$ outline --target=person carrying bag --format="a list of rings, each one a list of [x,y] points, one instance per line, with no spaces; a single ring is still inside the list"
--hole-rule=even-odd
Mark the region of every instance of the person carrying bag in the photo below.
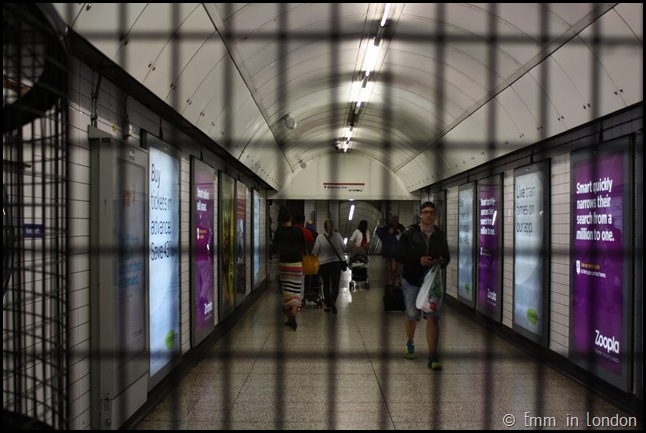
[[[316,239],[312,249],[312,253],[318,256],[320,265],[319,270],[319,274],[323,282],[323,288],[325,300],[325,305],[324,310],[327,312],[331,311],[337,315],[336,302],[338,297],[340,284],[341,272],[347,270],[347,265],[346,261],[342,259],[338,251],[343,251],[343,240],[340,234],[334,230],[334,223],[329,219],[324,222],[324,232],[319,234]]]
[[[439,360],[438,349],[440,322],[440,312],[438,307],[442,299],[436,302],[435,310],[431,308],[429,299],[428,311],[419,308],[417,303],[418,297],[421,304],[425,303],[426,295],[419,295],[422,290],[422,286],[427,285],[429,292],[434,285],[439,285],[441,290],[441,269],[445,268],[450,261],[450,255],[446,234],[436,226],[437,210],[433,202],[428,201],[420,204],[419,217],[419,223],[411,225],[402,233],[398,242],[395,255],[397,261],[403,264],[402,277],[402,290],[405,304],[404,315],[404,327],[407,341],[404,350],[404,358],[409,359],[415,359],[415,332],[418,320],[423,316],[426,320],[426,337],[428,348],[427,366],[433,370],[439,370],[443,367]]]
[[[336,249],[332,243],[327,235],[324,235],[330,245],[333,249],[339,261],[341,266],[341,270],[344,272],[348,269],[348,265],[346,261],[343,258],[342,260]]]
[[[443,290],[441,266],[438,264],[432,266],[430,270],[426,274],[418,295],[416,299],[416,307],[424,312],[429,313],[439,310],[443,299]]]
[[[320,266],[319,259],[317,255],[305,252],[307,253],[302,256],[303,273],[307,276],[318,275]]]

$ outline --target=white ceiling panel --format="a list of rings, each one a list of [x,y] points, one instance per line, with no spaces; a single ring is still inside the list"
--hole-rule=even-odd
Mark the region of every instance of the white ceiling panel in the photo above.
[[[111,58],[134,77],[143,82],[151,75],[157,79],[162,79],[168,81],[169,85],[173,78],[166,73],[161,73],[164,64],[159,57],[165,46],[169,44],[175,31],[179,29],[184,21],[198,8],[200,4],[172,4],[166,3],[164,4],[146,4],[132,24],[124,38],[124,40],[117,53]],[[116,14],[125,6],[120,6],[115,9]],[[156,70],[159,62],[160,71]],[[163,99],[165,95],[157,94]]]
[[[130,32],[134,24],[140,17],[147,5],[146,3],[54,3],[55,7],[71,28],[85,37],[109,58],[115,60],[118,53],[126,40],[125,36]],[[78,13],[73,16],[69,16],[71,5],[77,5]]]
[[[307,170],[328,170],[320,165],[343,166],[349,155],[336,149],[350,123],[356,128],[349,144],[351,156],[368,161],[367,167],[385,166],[411,192],[501,155],[643,100],[643,4],[585,3],[393,3],[384,28],[379,25],[385,3],[208,3],[204,4],[55,4],[65,22],[177,111],[284,196],[305,179],[316,181],[316,173]],[[369,43],[376,37],[380,48],[374,72],[365,79],[372,91],[366,103],[357,109],[351,98],[352,85],[365,77],[361,70]],[[297,120],[297,128],[289,130],[282,119],[288,114]],[[370,180],[371,173],[355,173]]]
[[[178,105],[175,109],[190,118],[190,112],[189,108],[199,99],[210,101],[216,97],[221,103],[223,99],[218,97],[225,89],[222,84],[222,80],[218,80],[214,75],[214,69],[223,61],[231,63],[226,51],[226,49],[217,35],[213,34],[199,49],[183,68],[178,78],[175,94],[169,102],[172,106],[173,100],[177,101]],[[199,106],[198,110],[203,110],[205,106]],[[199,105],[199,103],[194,106],[194,110]]]
[[[529,131],[534,129],[538,123],[537,119],[532,115],[534,114],[529,108],[526,103],[516,91],[515,88],[516,84],[514,84],[496,97],[498,101],[506,110],[513,110],[508,112],[514,125],[512,129],[506,131],[509,137],[509,141],[519,143],[526,145],[530,144],[525,138],[525,134]],[[519,110],[517,107],[523,107]]]
[[[188,63],[195,59],[200,50],[215,33],[208,17],[203,8],[196,8],[181,24],[176,33],[176,38],[172,38],[163,48],[154,62],[156,67],[154,73],[152,69],[143,81],[145,85],[164,100],[171,102],[172,98],[177,98],[174,91],[178,84],[180,78]],[[186,86],[186,80],[182,80]]]
[[[581,96],[584,102],[580,107],[586,111],[585,118],[589,121],[594,118],[594,113],[604,112],[608,113],[620,108],[620,99],[609,97],[615,87],[609,79],[608,75],[599,63],[597,57],[585,42],[578,38],[552,55],[561,68],[571,79],[572,85]],[[602,109],[601,103],[611,104],[607,109]]]

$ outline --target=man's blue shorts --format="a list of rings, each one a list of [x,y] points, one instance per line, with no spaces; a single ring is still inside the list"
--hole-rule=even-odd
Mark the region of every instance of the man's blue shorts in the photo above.
[[[440,315],[439,311],[441,306],[441,301],[436,310],[430,313],[427,313],[422,311],[416,307],[416,300],[420,290],[420,287],[412,285],[404,279],[402,279],[402,289],[404,300],[405,308],[404,312],[405,316],[408,320],[419,320],[422,316],[425,317],[438,318],[439,320]]]

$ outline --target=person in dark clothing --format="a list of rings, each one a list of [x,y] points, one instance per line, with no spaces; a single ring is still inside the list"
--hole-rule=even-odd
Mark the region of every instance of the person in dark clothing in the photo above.
[[[314,245],[315,238],[312,232],[304,226],[305,222],[305,215],[299,214],[293,217],[293,226],[298,228],[302,230],[305,241],[305,248],[307,253],[311,253],[312,249]],[[304,298],[305,292],[305,280],[305,276],[302,286],[301,298]],[[297,310],[302,311],[302,306]]]
[[[281,206],[278,216],[278,221],[279,225],[275,232],[272,246],[273,250],[272,254],[278,254],[279,258],[278,269],[283,300],[283,310],[286,315],[288,320],[285,324],[295,330],[297,329],[296,314],[302,303],[302,293],[303,275],[302,256],[305,252],[305,240],[302,229],[292,225],[292,217],[287,207]]]
[[[394,228],[398,237],[402,234],[405,229],[405,226],[399,222],[399,220],[398,215],[392,215],[391,217],[391,221],[389,226]]]
[[[314,222],[310,219],[311,220],[307,220],[305,226],[312,234],[315,240],[318,236],[318,232],[316,230]]]
[[[402,289],[404,296],[405,309],[404,320],[407,341],[404,354],[407,359],[414,359],[415,343],[414,338],[417,320],[422,316],[422,311],[416,308],[416,299],[425,276],[432,266],[438,264],[443,268],[447,266],[450,260],[450,254],[446,236],[435,224],[437,213],[435,204],[431,202],[424,202],[420,208],[420,223],[411,225],[401,234],[396,251],[396,260],[403,264],[402,275]],[[426,320],[426,336],[429,352],[428,367],[435,370],[443,368],[438,358],[439,322],[439,310],[428,313],[424,312],[423,315]]]
[[[388,266],[389,276],[392,281],[392,285],[401,285],[401,278],[402,268],[401,264],[396,261],[393,256],[388,262]],[[401,235],[405,229],[404,225],[399,222],[398,215],[394,214],[396,215],[392,215],[391,220],[389,227],[389,231],[394,232],[398,241]],[[396,250],[396,244],[394,248]]]
[[[393,285],[397,285],[397,270],[400,266],[395,259],[395,254],[399,237],[399,232],[391,225],[384,225],[376,229],[376,234],[382,242],[382,255],[386,260],[388,279],[388,284]]]
[[[298,215],[294,217],[293,226],[302,229],[305,240],[306,247],[308,252],[310,252],[314,244],[315,240],[313,233],[304,226],[305,222],[305,215]]]

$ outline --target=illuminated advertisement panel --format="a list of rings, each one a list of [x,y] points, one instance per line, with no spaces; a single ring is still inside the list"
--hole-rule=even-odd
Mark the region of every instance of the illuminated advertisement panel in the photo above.
[[[261,198],[259,194],[256,190],[253,190],[253,231],[253,272],[252,285],[253,289],[257,288],[260,283],[260,220]]]
[[[235,288],[235,206],[236,199],[235,192],[235,179],[225,173],[220,171],[219,176],[219,214],[220,246],[219,251],[221,291],[219,296],[220,314],[220,320],[224,319],[229,314],[233,311],[235,304],[234,292]]]
[[[247,189],[243,182],[236,180],[236,215],[235,219],[236,225],[235,233],[236,239],[235,245],[236,287],[236,305],[239,305],[246,297],[246,272],[247,272],[245,236],[246,236],[246,199]]]
[[[549,245],[547,232],[549,225],[549,207],[547,203],[546,164],[536,164],[515,170],[514,193],[514,301],[513,329],[538,343],[546,343],[548,319],[547,314],[548,288],[546,266]]]
[[[479,250],[478,255],[478,311],[497,321],[502,321],[502,229],[501,176],[497,175],[478,181],[477,211],[479,232],[478,241]]]
[[[152,146],[150,150],[149,181],[149,303],[150,325],[150,373],[152,377],[179,355],[180,254],[179,245],[180,216],[179,195],[179,163],[178,159]],[[156,139],[159,147],[169,148]]]
[[[474,189],[475,191],[474,183],[470,183],[459,187],[458,223],[459,227],[458,240],[458,257],[459,261],[458,272],[458,299],[465,304],[475,307],[475,294],[474,277],[475,273],[474,262]]]
[[[571,194],[572,214],[571,289],[570,333],[570,356],[574,362],[623,389],[628,389],[627,365],[630,357],[629,321],[630,307],[628,286],[629,265],[624,258],[624,249],[629,247],[630,233],[627,214],[631,208],[629,190],[630,180],[627,153],[620,151],[601,153],[583,150],[572,155],[571,168],[572,183]]]
[[[193,326],[194,344],[196,344],[208,335],[214,328],[214,322],[215,256],[215,215],[214,211],[215,193],[215,186],[214,182],[215,170],[199,160],[193,159],[192,207],[193,211],[193,241],[192,246],[193,256],[193,315],[194,319]]]

